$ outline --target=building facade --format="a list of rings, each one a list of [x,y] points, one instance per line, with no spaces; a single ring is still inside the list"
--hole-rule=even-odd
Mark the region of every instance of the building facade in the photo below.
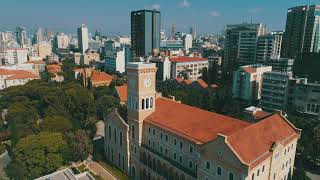
[[[6,48],[5,50],[4,48],[3,61],[2,63],[6,65],[21,64],[27,62],[28,58],[28,49],[20,48]]]
[[[159,51],[160,45],[160,34],[161,16],[160,12],[155,10],[141,10],[137,11],[132,11],[131,14],[131,40],[132,56],[135,57],[143,57],[151,55]]]
[[[208,59],[204,58],[194,57],[172,57],[171,59],[170,57],[171,65],[171,77],[172,79],[177,78],[185,78],[193,80],[195,80],[200,79],[198,78],[202,76],[202,73],[201,73],[204,68],[209,68],[209,64]]]
[[[196,108],[159,96],[155,90],[155,83],[156,67],[154,63],[129,63],[127,67],[128,77],[128,88],[127,117],[121,117],[116,109],[105,118],[105,151],[108,161],[129,175],[131,179],[170,179],[193,180],[198,179],[209,180],[221,179],[221,180],[286,179],[292,176],[297,141],[302,131],[296,128],[280,114],[270,115],[253,124]]]
[[[70,39],[69,38],[66,34],[62,33],[57,33],[55,37],[54,45],[55,43],[55,48],[60,49],[67,49],[69,46]]]
[[[78,46],[81,52],[85,52],[89,47],[88,42],[89,44],[88,29],[86,25],[82,24],[77,30],[78,36]]]
[[[284,72],[289,74],[293,72],[292,71],[294,63],[294,59],[285,58],[271,57],[271,58],[264,62],[263,64],[267,66],[272,66],[272,70],[275,71]]]
[[[118,50],[106,52],[105,59],[105,66],[106,70],[113,72],[117,72],[124,73],[125,71],[126,60],[125,55],[125,49],[123,48],[116,49]]]
[[[32,80],[36,79],[40,79],[41,78],[37,75],[31,72],[24,70],[15,70],[1,69],[0,67],[0,90],[13,86],[23,85]]]
[[[299,53],[320,52],[320,30],[319,26],[320,16],[320,5],[308,5],[306,6],[299,6],[288,9],[287,16],[286,27],[284,35],[282,50],[282,57],[293,58]]]
[[[234,71],[233,76],[233,84],[232,91],[233,97],[238,98],[247,102],[250,104],[257,101],[261,99],[262,79],[262,77],[263,73],[272,71],[272,67],[270,66],[256,65],[250,65],[246,66],[242,66],[236,71]]]
[[[257,45],[258,37],[266,34],[266,29],[265,25],[261,24],[249,24],[243,23],[245,24],[227,25],[226,31],[225,48],[225,52],[223,64],[223,68],[226,73],[232,73],[235,68],[239,65],[244,65],[255,64],[256,60]]]
[[[25,27],[16,27],[16,40],[20,47],[21,48],[26,48],[28,44],[28,41],[26,29]]]

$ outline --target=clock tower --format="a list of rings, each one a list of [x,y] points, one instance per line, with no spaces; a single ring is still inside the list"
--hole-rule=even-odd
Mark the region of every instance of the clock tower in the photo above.
[[[155,111],[155,100],[156,96],[155,83],[156,71],[157,69],[155,63],[137,62],[127,64],[128,88],[127,108],[128,116],[128,123],[130,127],[130,142],[139,146],[141,144],[141,140],[143,127],[143,120]]]

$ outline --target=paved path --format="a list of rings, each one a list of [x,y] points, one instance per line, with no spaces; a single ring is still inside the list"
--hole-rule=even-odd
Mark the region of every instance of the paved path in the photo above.
[[[309,172],[306,172],[307,176],[312,180],[320,180],[320,175],[313,174]]]
[[[117,180],[114,176],[105,169],[98,163],[97,162],[93,162],[93,163],[88,164],[88,167],[94,172],[98,175],[102,177],[105,180]]]
[[[7,151],[1,155],[0,156],[0,168],[2,169],[6,167],[9,163],[11,160],[11,158],[9,156]]]

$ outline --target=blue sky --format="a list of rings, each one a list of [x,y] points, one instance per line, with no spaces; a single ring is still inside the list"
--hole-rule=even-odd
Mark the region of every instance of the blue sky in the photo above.
[[[245,22],[259,22],[266,23],[269,30],[279,30],[284,29],[286,18],[286,14],[287,8],[299,5],[314,4],[320,4],[320,0],[1,0],[0,19],[0,30],[14,30],[15,26],[22,25],[26,26],[30,31],[37,27],[47,27],[55,31],[76,32],[76,28],[79,24],[84,23],[88,25],[89,31],[93,32],[98,29],[107,34],[130,34],[130,11],[146,8],[155,8],[160,9],[162,16],[162,27],[166,29],[168,34],[171,24],[175,23],[178,31],[188,31],[190,26],[195,26],[200,33],[218,33],[222,31],[226,24]]]

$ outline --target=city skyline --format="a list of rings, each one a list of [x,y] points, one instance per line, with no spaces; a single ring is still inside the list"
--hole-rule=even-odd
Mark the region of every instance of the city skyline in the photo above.
[[[0,13],[0,21],[2,22],[1,31],[7,30],[14,31],[16,26],[27,26],[28,35],[38,27],[46,27],[53,31],[72,33],[76,34],[76,28],[81,24],[86,24],[92,33],[97,29],[108,35],[130,34],[130,12],[141,9],[157,9],[161,11],[162,29],[165,29],[167,34],[170,34],[170,30],[171,24],[176,24],[177,31],[189,32],[191,25],[196,27],[198,34],[221,33],[227,24],[231,24],[245,22],[266,23],[268,31],[280,30],[284,30],[285,26],[287,9],[299,5],[304,5],[319,4],[320,0],[297,0],[293,1],[287,0],[279,1],[271,0],[277,4],[267,1],[256,1],[250,0],[240,3],[235,0],[224,2],[219,2],[215,0],[205,0],[201,1],[189,0],[176,0],[168,2],[157,0],[151,1],[143,0],[132,3],[127,0],[114,2],[104,2],[95,0],[90,4],[84,0],[77,1],[71,0],[67,2],[59,0],[43,3],[36,3],[36,0],[31,0],[27,2],[16,0],[2,2],[3,7],[14,7],[18,13],[12,13],[11,8],[4,8]],[[230,6],[231,1],[233,5]]]

